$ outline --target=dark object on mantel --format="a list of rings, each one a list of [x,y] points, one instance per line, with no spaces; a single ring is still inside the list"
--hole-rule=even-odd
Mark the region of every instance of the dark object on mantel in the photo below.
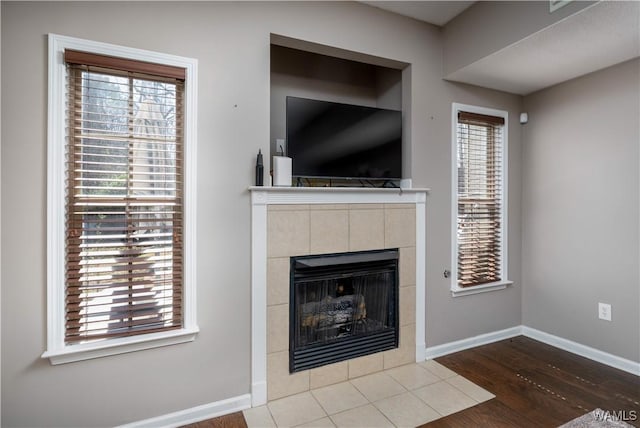
[[[264,172],[263,160],[263,156],[261,152],[260,148],[257,156],[256,167],[256,172],[255,185],[258,186],[263,186]]]

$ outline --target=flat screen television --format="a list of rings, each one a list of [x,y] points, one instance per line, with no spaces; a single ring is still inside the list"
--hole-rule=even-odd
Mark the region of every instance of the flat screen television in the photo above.
[[[288,96],[286,100],[286,129],[287,153],[292,159],[292,175],[296,178],[316,178],[378,180],[400,180],[402,173],[402,111],[338,103]]]

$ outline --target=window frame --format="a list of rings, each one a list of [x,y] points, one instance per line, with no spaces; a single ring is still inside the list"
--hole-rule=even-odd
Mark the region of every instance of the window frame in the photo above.
[[[197,60],[189,58],[53,34],[48,34],[48,62],[47,207],[47,349],[41,356],[50,360],[51,364],[60,364],[193,341],[199,330],[196,317],[196,229],[197,89]],[[64,58],[64,49],[70,49],[134,60],[181,67],[185,69],[184,120],[184,241],[183,328],[164,332],[151,333],[79,344],[65,344],[65,261],[66,149],[66,106],[67,92],[65,88],[67,73]]]
[[[452,103],[451,160],[452,177],[451,220],[451,238],[452,246],[451,250],[450,289],[453,297],[463,296],[504,289],[514,283],[508,279],[508,180],[508,112],[501,110],[458,103]],[[500,178],[502,188],[501,203],[502,209],[500,214],[501,218],[500,276],[501,280],[493,282],[466,287],[459,287],[458,282],[458,227],[457,223],[458,215],[458,175],[457,164],[458,142],[458,115],[460,111],[504,118],[502,149],[502,172]]]

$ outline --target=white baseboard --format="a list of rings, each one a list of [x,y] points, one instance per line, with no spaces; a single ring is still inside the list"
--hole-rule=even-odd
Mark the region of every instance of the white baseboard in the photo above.
[[[635,375],[640,377],[640,363],[619,357],[612,354],[553,335],[530,327],[522,326],[522,334],[525,336],[564,350],[590,359]]]
[[[522,335],[618,369],[640,377],[640,363],[626,359],[529,327],[520,325],[510,328],[439,345],[425,348],[424,353],[416,348],[416,355],[420,360],[422,355],[428,360],[460,351]],[[252,407],[252,398],[250,393],[215,402],[120,426],[119,428],[172,428],[244,410]]]
[[[537,340],[544,343],[624,371],[640,377],[640,363],[636,362],[566,339],[529,327],[521,325],[503,330],[480,335],[469,338],[430,347],[426,347],[426,359],[431,359],[468,349],[521,335]]]
[[[122,425],[118,428],[172,428],[220,416],[247,409],[251,407],[251,396],[249,393],[239,396],[179,411],[156,417]]]
[[[491,343],[517,336],[522,334],[522,325],[494,332],[484,334],[444,344],[426,348],[426,359],[431,359],[464,350]]]

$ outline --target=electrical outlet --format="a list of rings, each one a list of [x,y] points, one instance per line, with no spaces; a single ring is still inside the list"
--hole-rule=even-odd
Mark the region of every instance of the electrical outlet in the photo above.
[[[611,321],[612,317],[612,312],[611,305],[609,304],[603,303],[599,302],[601,303],[598,303],[598,311],[599,319],[605,320],[607,321]]]

